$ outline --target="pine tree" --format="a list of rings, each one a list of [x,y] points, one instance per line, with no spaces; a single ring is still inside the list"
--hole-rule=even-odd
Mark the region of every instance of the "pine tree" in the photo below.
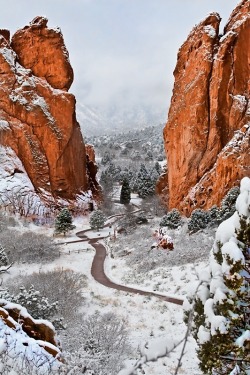
[[[89,221],[91,229],[98,230],[101,228],[103,228],[106,218],[104,214],[101,210],[95,210],[90,216],[90,221]]]
[[[155,181],[153,180],[152,179],[146,168],[144,164],[141,164],[141,166],[137,176],[136,182],[137,190],[139,197],[143,199],[149,196],[151,196],[155,194]]]
[[[75,228],[74,224],[73,226],[72,223],[72,216],[67,208],[63,208],[60,212],[56,218],[55,223],[55,233],[58,234],[63,233],[64,235],[69,231]]]
[[[194,302],[194,336],[197,340],[198,346],[198,355],[201,370],[206,374],[221,375],[226,375],[234,371],[237,365],[241,371],[237,374],[245,374],[250,362],[250,304],[249,300],[250,256],[250,212],[248,207],[250,198],[250,178],[244,178],[241,183],[241,193],[236,203],[237,212],[219,226],[216,235],[216,239],[211,252],[209,268],[200,273],[200,282]]]
[[[130,203],[131,197],[131,191],[129,183],[127,179],[126,178],[123,182],[120,195],[120,203],[126,205]]]
[[[8,266],[9,262],[9,260],[6,254],[4,247],[0,244],[0,267],[4,266]]]

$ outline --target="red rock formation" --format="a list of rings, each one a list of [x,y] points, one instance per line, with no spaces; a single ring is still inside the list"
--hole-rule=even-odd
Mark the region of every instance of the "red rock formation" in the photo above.
[[[176,68],[174,73],[175,82],[168,121],[164,130],[164,138],[168,164],[168,171],[167,178],[161,180],[158,185],[158,191],[164,198],[164,190],[168,184],[169,194],[169,208],[177,207],[188,214],[195,208],[199,207],[208,208],[215,204],[219,204],[222,198],[231,187],[239,183],[242,177],[250,175],[249,167],[250,163],[249,148],[249,130],[245,125],[249,123],[250,115],[249,97],[250,55],[250,0],[244,0],[233,12],[224,30],[224,34],[220,39],[218,34],[220,18],[217,14],[211,14],[197,26],[193,30],[186,41],[179,50]]]
[[[24,67],[31,70],[34,75],[38,77],[45,78],[50,85],[55,88],[68,90],[73,82],[73,71],[69,61],[69,56],[60,29],[51,29],[47,28],[47,19],[43,17],[36,17],[29,25],[18,31],[13,35],[11,42],[11,46],[18,56],[18,62]]]
[[[64,44],[61,31],[47,28],[47,19],[38,16],[31,24],[18,31],[13,37],[10,45],[6,37],[6,32],[0,32],[0,125],[0,144],[11,147],[22,162],[25,169],[37,192],[43,189],[49,192],[54,196],[69,199],[74,199],[75,195],[90,188],[87,166],[85,147],[79,125],[76,120],[75,109],[75,97],[66,91],[71,85],[73,78],[73,73],[68,58],[68,54]]]
[[[60,349],[57,347],[58,343],[56,339],[56,334],[52,324],[45,320],[39,320],[33,319],[31,315],[27,313],[27,310],[21,306],[1,299],[0,302],[0,317],[7,326],[15,330],[21,324],[23,330],[28,336],[37,340],[40,346],[41,346],[48,352],[60,360]]]

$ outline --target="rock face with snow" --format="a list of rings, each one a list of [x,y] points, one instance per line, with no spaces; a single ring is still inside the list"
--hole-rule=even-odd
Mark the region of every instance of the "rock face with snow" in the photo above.
[[[0,144],[13,150],[21,162],[37,192],[45,190],[54,196],[73,200],[76,194],[88,190],[90,186],[88,175],[93,172],[87,171],[87,160],[85,146],[75,114],[75,97],[67,91],[73,80],[73,71],[68,58],[68,53],[64,44],[63,37],[59,29],[48,29],[47,24],[47,19],[42,17],[36,17],[29,25],[20,30],[9,40],[9,33],[5,30],[0,31]],[[16,171],[8,171],[14,175]]]
[[[250,54],[250,0],[243,0],[233,12],[224,30],[223,36],[219,35],[220,18],[218,14],[211,14],[192,30],[186,41],[179,50],[176,68],[174,72],[175,82],[168,119],[164,132],[165,147],[168,161],[168,174],[158,182],[158,193],[164,195],[167,190],[169,197],[168,203],[170,208],[176,207],[180,209],[186,214],[190,214],[195,207],[208,208],[215,204],[219,204],[222,198],[231,187],[239,184],[240,179],[244,176],[249,176],[250,154],[250,130],[249,123],[250,117],[249,84],[250,68],[249,64]]]
[[[29,337],[39,341],[41,347],[54,356],[58,356],[59,358],[60,351],[58,348],[58,344],[54,327],[49,321],[43,320],[36,320],[29,314],[25,308],[18,304],[11,303],[1,298],[0,303],[0,318],[6,325],[16,331],[20,323],[22,325],[22,329]]]

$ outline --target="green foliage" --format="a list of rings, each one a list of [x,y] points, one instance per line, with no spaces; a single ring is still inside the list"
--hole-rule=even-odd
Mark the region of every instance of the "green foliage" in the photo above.
[[[4,266],[8,266],[10,262],[9,261],[8,257],[3,246],[0,243],[0,267]]]
[[[222,265],[223,259],[222,250],[221,252],[222,247],[222,243],[219,240],[217,243],[216,250],[217,248],[216,252],[214,248],[213,254],[216,260],[219,265]]]
[[[233,214],[235,211],[236,210],[235,205],[238,195],[239,197],[240,190],[238,186],[231,188],[223,199],[221,203],[221,215],[220,213],[221,218],[221,222],[233,215]]]
[[[198,230],[203,229],[207,227],[210,221],[210,216],[208,212],[204,210],[200,209],[197,209],[192,212],[190,219],[188,223],[188,230],[193,233],[197,232]]]
[[[216,206],[214,206],[208,211],[210,218],[210,225],[215,226],[217,226],[225,220],[231,216],[232,216],[236,209],[235,210],[235,205],[237,198],[239,194],[239,187],[233,187],[233,188],[229,190],[225,197],[222,200],[220,208]]]
[[[125,205],[130,203],[131,197],[131,191],[129,183],[127,179],[126,178],[123,182],[120,195],[120,203]]]
[[[135,186],[139,197],[143,199],[144,199],[155,194],[155,182],[151,177],[146,168],[144,164],[141,164],[140,170],[139,171],[137,175]]]
[[[55,223],[55,233],[58,234],[63,233],[64,235],[69,231],[75,228],[74,224],[73,226],[72,223],[72,216],[67,208],[63,208],[60,212],[56,218]]]
[[[162,227],[166,226],[172,229],[174,229],[178,228],[181,224],[181,217],[180,212],[176,209],[175,208],[173,209],[165,215],[162,218],[159,225]]]
[[[200,363],[200,368],[205,374],[228,375],[234,369],[235,363],[235,358],[239,358],[238,366],[240,370],[239,374],[245,374],[246,369],[249,361],[249,350],[250,340],[246,340],[245,345],[237,345],[237,341],[242,335],[250,329],[249,292],[249,280],[248,276],[250,272],[249,259],[250,229],[250,218],[240,217],[240,228],[236,230],[236,234],[234,238],[223,244],[219,242],[214,245],[213,251],[214,261],[218,263],[216,267],[212,262],[212,269],[217,271],[211,274],[211,279],[207,284],[203,282],[201,287],[208,288],[206,300],[201,300],[199,297],[201,290],[195,295],[194,310],[193,335],[198,341],[198,348],[197,352]],[[201,329],[206,332],[206,339],[202,339],[200,335]],[[217,288],[211,287],[215,281]],[[241,252],[244,257],[240,256]],[[202,294],[204,297],[204,289]],[[216,324],[215,328],[212,324]],[[221,269],[219,265],[223,266]]]
[[[95,210],[90,216],[90,221],[89,221],[91,229],[98,230],[104,227],[104,225],[106,218],[104,214],[101,210]]]

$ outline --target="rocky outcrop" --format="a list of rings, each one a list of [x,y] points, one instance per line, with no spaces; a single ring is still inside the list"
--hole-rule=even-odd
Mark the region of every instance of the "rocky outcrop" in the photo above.
[[[174,72],[175,82],[168,119],[164,132],[164,139],[168,165],[168,174],[158,182],[158,193],[164,197],[168,191],[169,196],[168,202],[169,208],[177,207],[188,215],[196,207],[208,208],[215,204],[219,204],[222,198],[231,187],[239,184],[240,178],[250,175],[250,156],[249,131],[250,109],[249,93],[250,59],[250,0],[243,0],[232,14],[225,28],[223,36],[219,35],[220,18],[218,14],[211,14],[192,30],[187,40],[179,50],[176,68]]]
[[[0,303],[0,317],[6,325],[14,330],[18,330],[19,327],[22,326],[22,330],[30,337],[35,339],[39,345],[55,357],[60,360],[60,350],[58,347],[58,342],[56,338],[55,330],[53,326],[49,321],[43,320],[36,320],[29,314],[25,308],[18,304],[11,303],[1,298]]]
[[[47,29],[47,18],[37,17],[27,26],[17,32],[9,43],[7,30],[0,31],[0,144],[13,150],[22,163],[34,187],[37,192],[46,191],[57,197],[68,199],[73,199],[78,194],[90,189],[89,176],[95,180],[87,166],[87,158],[83,139],[75,113],[75,97],[67,92],[73,80],[73,72],[68,57],[68,53],[64,44],[63,37],[59,29]]]
[[[64,40],[60,28],[52,29],[47,28],[47,19],[43,17],[36,17],[29,25],[18,31],[13,35],[11,42],[11,47],[16,53],[18,62],[24,67],[31,70],[34,75],[45,79],[53,88],[65,90],[69,89],[73,81],[73,70],[69,61],[69,55],[64,43]]]

